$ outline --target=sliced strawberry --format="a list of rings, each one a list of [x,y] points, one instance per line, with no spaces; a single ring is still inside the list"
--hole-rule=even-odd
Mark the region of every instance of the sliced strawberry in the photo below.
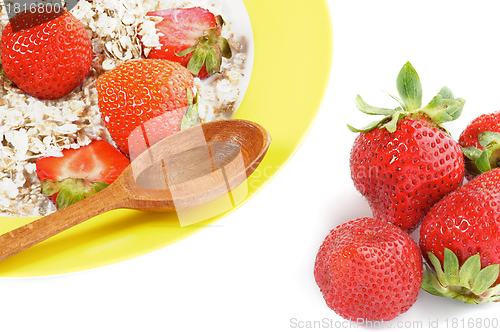
[[[115,180],[130,163],[126,157],[110,144],[103,140],[96,140],[85,146],[75,149],[69,149],[63,150],[63,157],[44,157],[39,159],[36,164],[37,171],[37,175],[42,184],[42,193],[48,196],[56,205],[59,210],[105,188]]]
[[[228,41],[221,34],[221,29],[224,22],[221,16],[216,16],[209,11],[199,7],[192,8],[176,8],[152,12],[147,13],[148,16],[157,16],[164,19],[156,24],[156,28],[161,32],[159,40],[162,45],[161,49],[152,49],[147,57],[153,59],[164,59],[178,62],[189,69],[192,74],[201,78],[205,78],[216,73],[220,72],[222,57],[231,58],[232,54]]]

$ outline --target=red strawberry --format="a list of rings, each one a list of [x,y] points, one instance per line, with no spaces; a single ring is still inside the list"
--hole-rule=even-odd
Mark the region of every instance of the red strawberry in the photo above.
[[[219,72],[222,61],[222,57],[231,58],[232,54],[228,41],[221,34],[221,29],[224,22],[221,16],[216,16],[206,9],[196,7],[192,8],[176,8],[152,12],[147,13],[148,16],[157,16],[164,19],[156,24],[156,28],[161,34],[159,40],[162,45],[161,49],[152,49],[147,57],[153,59],[164,59],[179,62],[190,70],[192,74],[201,78],[205,78]]]
[[[499,268],[500,258],[500,169],[497,168],[478,176],[443,199],[432,208],[423,220],[420,231],[420,248],[427,261],[433,266],[437,276],[429,268],[422,287],[427,291],[436,295],[454,298],[465,302],[475,304],[500,300],[500,285]]]
[[[83,25],[70,13],[66,12],[62,15],[53,12],[49,13],[37,11],[33,12],[29,11],[16,15],[3,31],[1,42],[1,53],[3,70],[7,78],[29,95],[42,99],[50,100],[60,98],[68,94],[81,84],[89,71],[92,58],[92,50],[90,40]],[[13,25],[26,28],[23,30],[13,29]],[[40,19],[46,23],[38,24]]]
[[[395,109],[383,109],[368,105],[358,96],[356,102],[359,109],[368,114],[384,115],[384,118],[360,130],[349,127],[352,131],[360,132],[353,145],[350,157],[351,177],[357,190],[366,198],[372,210],[374,217],[390,222],[410,232],[414,230],[431,207],[448,193],[454,190],[462,184],[464,175],[463,157],[459,145],[440,127],[440,123],[456,119],[461,112],[465,101],[459,98],[455,99],[449,89],[445,87],[427,106],[421,107],[422,92],[419,78],[411,63],[406,63],[398,77],[398,90],[402,100],[397,99],[402,106]]]
[[[142,148],[142,144],[129,137],[134,130],[148,121],[148,125],[144,129],[150,145],[180,130],[180,123],[190,102],[191,89],[193,85],[193,76],[188,70],[178,63],[165,60],[142,60],[127,62],[100,76],[96,84],[99,98],[99,106],[106,126],[111,136],[122,152],[129,156],[139,154],[134,149]]]
[[[500,166],[500,112],[484,114],[473,120],[460,135],[459,142],[462,148],[465,158],[466,175],[469,180],[478,175],[489,170]]]
[[[56,205],[59,210],[82,199],[91,195],[96,192],[105,188],[115,180],[129,164],[129,160],[109,143],[103,140],[96,140],[85,146],[75,149],[69,149],[63,150],[63,157],[42,157],[36,162],[37,175],[42,184],[42,193],[48,196]]]
[[[422,260],[418,246],[407,233],[392,224],[372,218],[360,218],[345,223],[332,230],[322,244],[317,255],[314,270],[315,279],[328,306],[338,314],[347,319],[356,321],[361,320],[388,321],[405,312],[414,304],[417,299],[421,285],[423,272]]]

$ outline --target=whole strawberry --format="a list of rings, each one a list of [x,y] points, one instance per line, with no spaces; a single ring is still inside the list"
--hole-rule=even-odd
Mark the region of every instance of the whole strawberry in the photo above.
[[[449,89],[445,86],[426,107],[421,107],[422,93],[419,77],[411,64],[407,62],[398,75],[397,84],[401,99],[393,96],[402,106],[394,109],[386,109],[370,106],[357,95],[356,104],[358,109],[367,114],[384,115],[383,119],[359,130],[349,126],[350,130],[359,133],[352,147],[350,158],[351,177],[357,190],[366,198],[372,210],[374,217],[390,222],[410,232],[418,226],[424,216],[435,203],[462,184],[464,176],[464,163],[460,146],[441,128],[440,123],[457,119],[462,111],[465,100],[459,98],[455,99]]]
[[[192,74],[201,78],[205,78],[216,73],[220,72],[222,57],[231,58],[232,54],[231,49],[227,40],[221,36],[221,31],[224,21],[220,15],[216,16],[208,10],[198,7],[191,8],[175,8],[152,12],[150,12],[146,15],[161,17],[161,21],[155,24],[156,29],[160,32],[159,39],[161,48],[151,50],[147,56],[149,59],[164,59],[178,62],[189,69]]]
[[[166,60],[147,60],[132,61],[125,63],[110,71],[100,76],[96,83],[98,94],[98,102],[104,122],[112,138],[123,153],[128,156],[141,153],[133,150],[144,147],[143,138],[130,136],[135,129],[148,122],[148,126],[144,128],[147,139],[150,145],[180,130],[181,122],[191,101],[193,82],[193,75],[179,63]]]
[[[474,304],[496,301],[500,301],[500,279],[499,275],[500,251],[500,169],[496,168],[477,177],[444,198],[432,208],[423,220],[420,231],[420,248],[428,263],[433,267],[434,271],[428,268],[428,274],[425,278],[422,287],[432,294],[452,298]]]
[[[70,93],[83,82],[90,69],[92,57],[92,49],[90,40],[83,25],[70,12],[65,12],[61,15],[55,12],[33,11],[28,10],[13,17],[3,31],[1,41],[1,51],[2,65],[5,76],[27,94],[45,100],[51,100],[60,98]],[[25,29],[12,29],[14,25]],[[46,22],[38,25],[39,21]]]
[[[462,148],[463,153],[465,157],[465,162],[466,176],[469,180],[478,175],[489,170],[500,166],[500,111],[494,113],[481,115],[473,120],[462,132],[459,139],[459,143]]]
[[[406,232],[391,224],[374,218],[359,218],[340,225],[331,231],[322,244],[317,255],[314,270],[315,279],[328,306],[343,318],[356,321],[361,320],[388,321],[407,311],[415,302],[418,296],[422,281],[423,269],[421,254],[417,245]]]

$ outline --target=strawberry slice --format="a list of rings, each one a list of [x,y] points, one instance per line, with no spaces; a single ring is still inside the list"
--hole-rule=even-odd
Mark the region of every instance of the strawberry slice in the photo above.
[[[221,36],[221,31],[224,21],[220,15],[216,16],[208,10],[198,7],[192,8],[176,8],[151,12],[147,13],[148,16],[156,16],[164,18],[154,26],[160,31],[160,35],[159,40],[162,45],[160,49],[152,49],[147,57],[153,59],[164,59],[177,62],[188,68],[193,75],[203,78],[219,73],[223,57],[230,59],[232,55],[231,49],[227,40]]]
[[[130,163],[128,159],[114,147],[104,140],[94,140],[89,145],[74,149],[64,149],[62,157],[42,157],[36,162],[37,175],[41,183],[42,190],[42,194],[49,196],[49,199],[56,204],[57,209],[61,209],[79,201],[105,188],[115,180]]]

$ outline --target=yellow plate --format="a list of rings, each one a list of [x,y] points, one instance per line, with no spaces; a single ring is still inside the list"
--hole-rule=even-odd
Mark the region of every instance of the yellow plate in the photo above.
[[[290,159],[301,145],[313,124],[327,86],[331,67],[333,38],[328,6],[325,0],[243,0],[251,21],[254,38],[254,58],[252,76],[243,101],[235,117],[249,120],[259,123],[269,131],[273,139],[269,150],[261,165],[248,180],[248,195],[236,208],[242,205],[266,185]],[[223,214],[188,227],[181,227],[175,213],[153,213],[123,210],[109,212],[85,222],[10,258],[0,263],[0,277],[19,277],[51,275],[74,272],[108,265],[158,250],[192,235],[232,212],[235,208]],[[30,218],[0,218],[0,234],[34,220]]]

